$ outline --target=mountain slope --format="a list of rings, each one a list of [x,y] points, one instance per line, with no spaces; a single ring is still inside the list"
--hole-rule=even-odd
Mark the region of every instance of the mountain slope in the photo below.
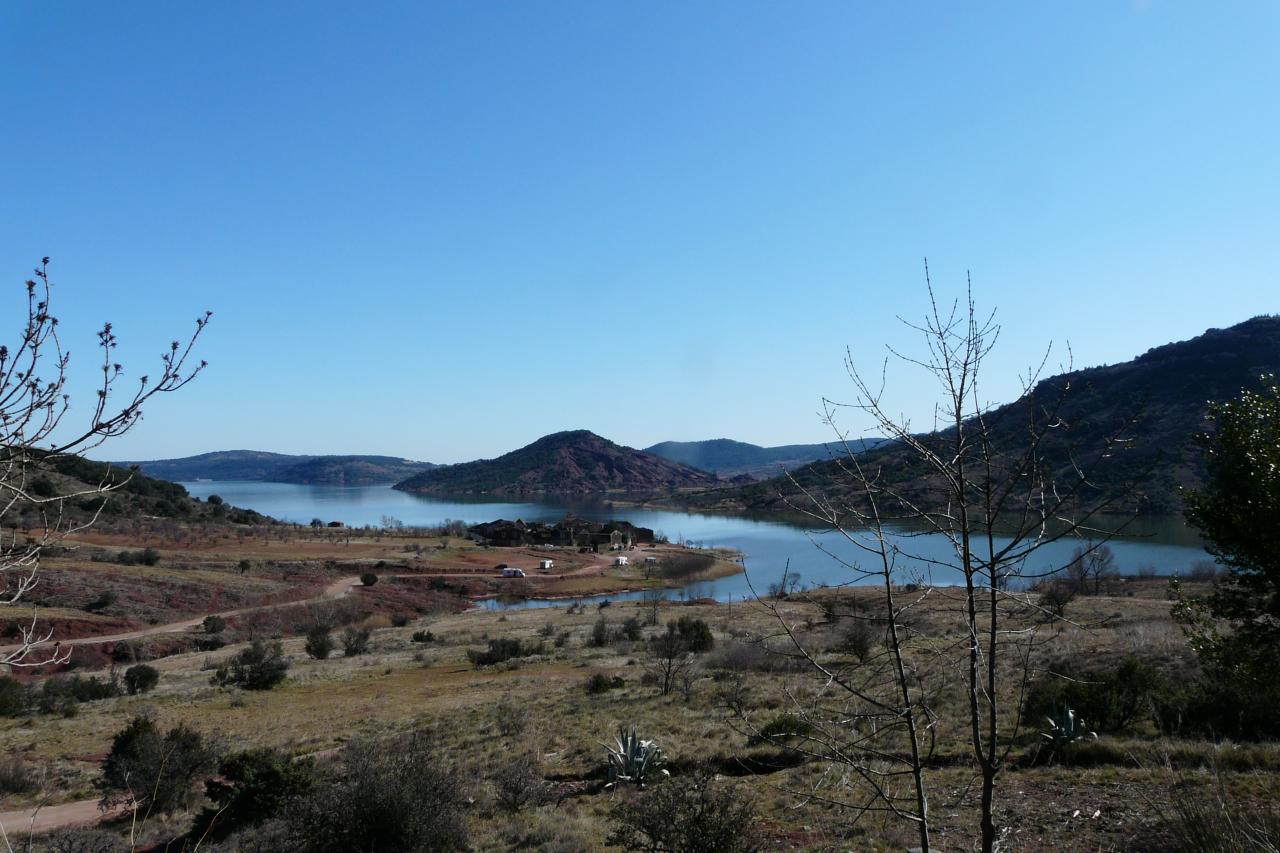
[[[278,482],[308,484],[362,485],[392,483],[433,467],[431,463],[417,462],[396,457],[364,455],[326,456],[292,455],[246,450],[214,452],[176,459],[113,463],[120,466],[136,465],[148,476],[175,482],[203,479]]]
[[[1256,387],[1260,374],[1280,371],[1280,317],[1262,316],[1226,329],[1212,329],[1193,339],[1157,347],[1129,362],[1075,371],[1041,381],[1031,393],[1036,402],[1053,400],[1064,386],[1068,388],[1060,413],[1064,428],[1049,431],[1042,450],[1051,468],[1060,479],[1068,479],[1072,452],[1089,461],[1104,453],[1104,438],[1129,418],[1136,419],[1126,435],[1131,441],[1109,454],[1093,478],[1093,496],[1116,500],[1121,507],[1141,506],[1152,512],[1179,512],[1178,487],[1199,483],[1203,468],[1191,442],[1192,435],[1206,428],[1207,402],[1238,396],[1242,389]],[[750,485],[683,496],[680,503],[690,508],[784,512],[790,501],[805,503],[794,483],[784,477]],[[870,450],[860,458],[864,465],[880,471],[897,489],[928,504],[936,484],[915,457],[899,445],[889,445]],[[835,461],[808,464],[791,475],[803,486],[836,501],[856,499],[850,485]],[[995,445],[1012,451],[1024,445],[1027,425],[1025,405],[1016,402],[993,410],[988,417],[995,423]],[[928,435],[929,442],[945,442],[946,432]]]
[[[838,445],[816,444],[801,444],[767,447],[722,438],[712,440],[685,442],[666,441],[649,447],[644,451],[672,461],[725,476],[745,475],[759,479],[777,476],[784,470],[793,470],[815,461],[829,459],[833,453],[841,450]],[[849,442],[854,450],[864,450],[882,443],[884,439],[862,439]]]
[[[496,458],[437,468],[414,476],[396,485],[396,489],[425,494],[483,494],[518,496],[545,494],[576,495],[599,494],[610,492],[647,493],[713,486],[718,482],[716,476],[650,454],[618,445],[588,431],[580,430],[547,435],[529,445]]]

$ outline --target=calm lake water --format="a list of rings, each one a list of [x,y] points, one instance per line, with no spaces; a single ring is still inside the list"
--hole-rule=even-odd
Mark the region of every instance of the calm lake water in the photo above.
[[[236,506],[253,509],[281,520],[305,524],[316,518],[340,521],[350,526],[380,525],[387,516],[411,526],[431,526],[452,518],[470,524],[497,519],[556,521],[569,512],[591,520],[624,519],[675,540],[708,547],[733,547],[744,554],[747,574],[692,585],[671,595],[736,600],[751,596],[753,587],[762,594],[788,569],[805,585],[833,585],[857,582],[857,575],[846,563],[871,564],[857,546],[831,532],[782,521],[563,501],[516,502],[447,500],[413,495],[384,486],[344,487],[232,481],[202,481],[183,484],[192,495],[203,498],[215,493]],[[1149,566],[1161,574],[1183,571],[1207,557],[1197,534],[1175,516],[1145,518],[1129,526],[1126,536],[1111,542],[1119,571],[1129,575]],[[914,535],[904,527],[893,537],[904,553],[897,570],[903,582],[914,580],[941,585],[958,582],[958,573],[930,561],[945,561],[951,553],[946,541],[938,535]],[[1066,561],[1078,543],[1073,540],[1047,546],[1025,570],[1029,573]],[[543,606],[547,602],[531,601],[519,606]]]

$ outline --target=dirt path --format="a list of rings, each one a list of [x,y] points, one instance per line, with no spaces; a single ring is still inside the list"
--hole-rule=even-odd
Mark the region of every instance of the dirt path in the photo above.
[[[111,810],[105,813],[99,810],[98,800],[94,799],[0,813],[0,823],[10,843],[16,843],[19,838],[32,834],[39,834],[58,829],[94,825],[106,818],[119,816],[124,813],[123,809]]]
[[[206,617],[202,615],[184,620],[121,633],[105,635],[95,635],[58,641],[52,647],[88,645],[110,642],[117,642],[170,633],[179,633],[200,626]],[[306,599],[240,608],[212,614],[223,618],[227,618],[251,613],[314,603],[346,597],[361,581],[356,575],[342,578],[327,585],[319,596]],[[18,646],[0,647],[0,653],[13,650]]]

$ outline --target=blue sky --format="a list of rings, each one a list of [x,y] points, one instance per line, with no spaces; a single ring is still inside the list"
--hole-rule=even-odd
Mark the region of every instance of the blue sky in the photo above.
[[[499,454],[557,429],[588,428],[629,445],[724,436],[770,445],[827,438],[816,414],[821,396],[848,397],[841,356],[876,366],[886,344],[913,345],[894,317],[924,310],[923,257],[943,294],[957,294],[969,269],[981,304],[997,307],[1006,330],[985,385],[995,400],[1015,394],[1018,376],[1049,341],[1070,342],[1078,366],[1120,361],[1168,341],[1280,309],[1280,110],[1280,4],[1260,3],[783,4],[737,3],[6,3],[0,6],[0,105],[8,121],[0,142],[0,317],[11,340],[22,279],[40,255],[52,255],[59,313],[82,380],[92,378],[92,331],[103,319],[115,322],[126,367],[135,375],[204,308],[216,312],[201,351],[212,365],[198,383],[151,406],[144,423],[102,455],[145,459],[237,447],[296,452],[378,452],[446,462]],[[933,390],[909,374],[892,374],[892,404],[923,423]]]

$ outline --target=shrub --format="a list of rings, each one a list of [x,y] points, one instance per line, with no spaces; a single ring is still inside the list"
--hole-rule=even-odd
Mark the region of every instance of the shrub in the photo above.
[[[99,786],[103,792],[102,805],[107,808],[134,800],[148,810],[161,815],[190,807],[195,780],[211,771],[216,757],[213,750],[196,731],[180,724],[162,735],[151,717],[137,716],[114,736],[111,749],[103,765]]]
[[[334,648],[335,644],[328,628],[323,626],[316,626],[307,633],[304,648],[307,653],[312,659],[321,660],[327,659]]]
[[[1038,601],[1039,606],[1053,616],[1059,618],[1063,618],[1067,607],[1074,599],[1078,593],[1078,588],[1075,584],[1060,580],[1054,580],[1046,583],[1040,593]]]
[[[115,834],[105,830],[84,827],[59,830],[49,835],[47,839],[47,853],[124,853],[128,849],[125,841]]]
[[[518,640],[511,638],[489,639],[487,649],[482,651],[468,650],[467,656],[474,666],[489,666],[499,664],[508,660],[541,653],[543,649],[541,643],[524,648]]]
[[[371,630],[367,628],[358,628],[354,626],[349,626],[343,631],[341,640],[345,655],[349,657],[367,653],[371,636]]]
[[[204,783],[206,795],[216,806],[205,809],[195,822],[198,834],[210,829],[219,829],[223,832],[254,826],[284,813],[286,807],[296,799],[309,793],[318,781],[314,763],[309,759],[294,760],[277,750],[269,748],[259,748],[234,754],[223,760],[218,767],[217,777]]]
[[[609,842],[628,850],[676,851],[682,853],[750,853],[762,849],[762,841],[753,831],[754,803],[734,788],[716,784],[711,774],[701,774],[685,779],[671,780],[648,789],[632,799],[621,801],[614,811],[618,826],[609,838]]]
[[[363,586],[368,587],[372,586],[377,583],[379,578],[375,572],[365,572],[360,575],[360,580]]]
[[[412,641],[416,643],[432,643],[435,639],[434,634],[428,630],[420,630],[414,632],[411,637]]]
[[[100,593],[96,599],[85,606],[86,611],[94,613],[99,613],[114,604],[119,599],[117,594],[114,590],[108,589]]]
[[[1105,732],[1120,732],[1139,720],[1150,717],[1167,690],[1165,680],[1157,670],[1136,657],[1127,657],[1112,671],[1086,671],[1070,661],[1059,662],[1052,667],[1056,675],[1045,676],[1032,684],[1026,699],[1026,716],[1030,719],[1039,720],[1054,713],[1056,709],[1069,708],[1075,711],[1088,727]]]
[[[535,757],[530,755],[522,755],[499,764],[491,776],[490,780],[494,790],[495,801],[499,808],[510,813],[517,813],[527,807],[540,805],[548,799],[549,787],[543,776],[541,765]]]
[[[289,664],[284,655],[280,641],[266,642],[260,639],[254,639],[250,646],[232,656],[226,665],[218,668],[210,682],[219,686],[236,686],[251,690],[271,689],[285,679]]]
[[[1173,853],[1274,853],[1280,844],[1280,810],[1273,804],[1261,807],[1237,802],[1223,790],[1221,780],[1217,779],[1215,789],[1210,795],[1192,789],[1186,784],[1179,785],[1172,800],[1170,813],[1162,814],[1160,830],[1163,837],[1159,849]]]
[[[610,690],[620,688],[625,686],[625,681],[621,677],[615,676],[611,678],[601,673],[595,673],[586,681],[586,692],[592,695],[596,695],[605,693]]]
[[[1212,671],[1201,680],[1156,696],[1156,713],[1161,729],[1172,734],[1218,738],[1227,737],[1238,740],[1256,740],[1273,738],[1280,734],[1280,716],[1275,712],[1280,700],[1280,683],[1248,685],[1232,677],[1223,677]]]
[[[18,794],[27,792],[35,788],[36,782],[25,762],[22,758],[16,755],[0,758],[0,793],[9,794]]]
[[[593,626],[590,641],[590,645],[597,648],[602,647],[608,644],[611,633],[609,623],[606,618],[602,615],[596,621]]]
[[[27,691],[23,684],[11,676],[3,675],[0,679],[0,717],[16,717],[25,713],[27,709]]]
[[[146,664],[138,664],[127,669],[124,676],[124,682],[127,692],[131,695],[148,692],[158,684],[160,673],[156,668]]]
[[[710,627],[703,619],[685,616],[679,618],[676,622],[676,630],[688,651],[695,653],[709,652],[714,646],[714,639]]]
[[[227,626],[226,620],[222,617],[217,615],[209,615],[203,620],[202,625],[203,630],[208,634],[218,634],[224,631]]]
[[[302,853],[349,853],[353,851],[415,851],[425,853],[466,849],[469,845],[463,811],[467,801],[462,776],[446,763],[444,755],[435,750],[426,735],[415,734],[379,742],[360,740],[347,745],[340,754],[341,771],[325,776],[309,793],[290,804],[285,820],[288,849]]]
[[[621,630],[622,635],[628,640],[633,642],[641,640],[643,636],[642,626],[640,621],[634,614],[623,623]]]
[[[778,715],[768,722],[749,738],[748,745],[757,745],[765,743],[782,744],[789,740],[809,738],[813,736],[815,732],[813,725],[801,718],[794,715],[784,713]]]

